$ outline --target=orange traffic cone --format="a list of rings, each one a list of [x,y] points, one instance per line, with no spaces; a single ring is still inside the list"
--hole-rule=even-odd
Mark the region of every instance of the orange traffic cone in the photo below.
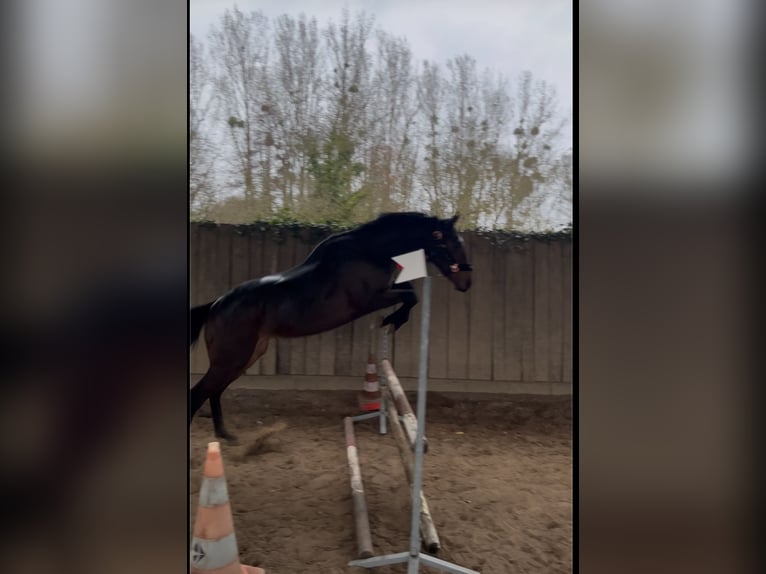
[[[190,574],[266,574],[262,568],[240,565],[236,539],[233,526],[233,521],[224,471],[219,442],[209,442],[208,446],[191,546],[191,565]]]
[[[381,406],[381,393],[378,379],[374,354],[371,352],[368,357],[366,369],[365,380],[363,390],[359,397],[359,406],[362,411],[373,411],[380,410]]]

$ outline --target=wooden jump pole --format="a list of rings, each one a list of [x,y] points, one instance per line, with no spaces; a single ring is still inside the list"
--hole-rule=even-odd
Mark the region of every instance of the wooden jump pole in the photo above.
[[[408,483],[412,488],[413,474],[413,466],[412,453],[397,415],[396,406],[389,390],[387,388],[385,398],[388,402],[388,417],[393,434],[400,452],[401,457]],[[423,543],[427,552],[433,554],[437,554],[440,549],[440,542],[430,511],[425,495],[421,488],[420,495],[421,502],[420,517],[420,532]]]
[[[383,358],[381,364],[387,383],[388,388],[390,389],[393,400],[402,419],[403,426],[409,440],[411,449],[414,450],[416,440],[418,423],[416,417],[397,376],[389,360]],[[423,446],[424,452],[428,452],[428,443],[425,437],[423,439]]]
[[[368,558],[373,556],[373,549],[367,509],[362,480],[355,438],[353,422],[352,417],[345,417],[344,422],[351,487],[359,558]]]

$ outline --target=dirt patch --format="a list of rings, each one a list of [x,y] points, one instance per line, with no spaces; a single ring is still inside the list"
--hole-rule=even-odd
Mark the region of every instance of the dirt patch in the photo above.
[[[429,393],[427,428],[429,447],[424,469],[424,488],[442,544],[440,557],[487,574],[524,573],[568,573],[572,571],[572,506],[571,399]],[[268,574],[303,574],[311,571],[326,574],[365,573],[364,569],[348,567],[346,562],[357,557],[342,419],[357,413],[355,392],[290,392],[231,389],[224,395],[223,406],[228,429],[239,436],[239,446],[221,445],[242,562],[266,568]],[[365,421],[355,427],[376,555],[408,550],[409,491],[394,437],[378,435],[376,422]],[[192,423],[190,445],[191,520],[195,515],[206,443],[214,439],[211,419],[200,416]],[[372,570],[380,574],[406,573],[405,564]],[[409,396],[415,409],[415,396]]]

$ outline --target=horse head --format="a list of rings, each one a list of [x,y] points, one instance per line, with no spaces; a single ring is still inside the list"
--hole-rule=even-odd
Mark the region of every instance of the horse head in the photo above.
[[[455,229],[455,224],[459,217],[457,213],[453,218],[435,220],[436,224],[435,228],[431,230],[431,235],[425,250],[428,260],[436,266],[439,270],[459,291],[464,292],[470,288],[472,282],[471,275],[472,267],[468,262],[463,240]]]

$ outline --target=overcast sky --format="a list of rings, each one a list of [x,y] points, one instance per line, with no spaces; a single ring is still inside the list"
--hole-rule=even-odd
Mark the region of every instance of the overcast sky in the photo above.
[[[561,113],[568,115],[572,113],[572,28],[573,0],[237,0],[190,0],[190,32],[200,38],[205,37],[210,27],[226,9],[237,5],[242,11],[259,10],[271,19],[285,13],[296,16],[302,13],[316,17],[321,26],[331,19],[336,22],[340,20],[342,8],[346,6],[353,12],[363,10],[375,17],[375,26],[395,35],[407,37],[415,59],[427,59],[441,63],[459,54],[466,53],[476,58],[479,69],[490,67],[515,80],[521,71],[530,70],[535,78],[544,80],[555,86],[558,95]],[[566,136],[571,143],[571,129],[566,129]]]

